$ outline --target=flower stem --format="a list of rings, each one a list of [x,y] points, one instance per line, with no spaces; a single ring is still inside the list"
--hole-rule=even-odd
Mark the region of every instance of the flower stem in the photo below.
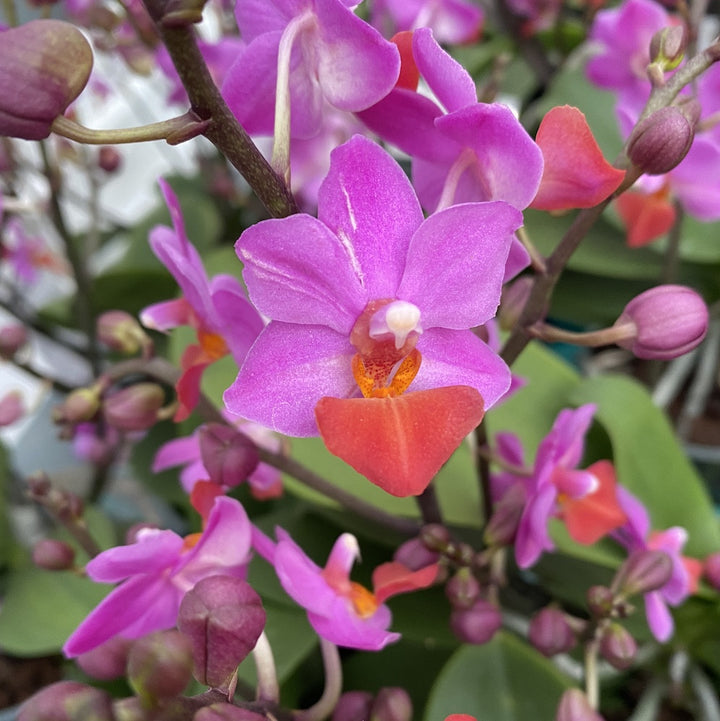
[[[273,652],[265,633],[263,630],[252,652],[255,663],[257,678],[257,701],[261,703],[268,703],[277,704],[279,701],[279,687]]]
[[[325,687],[322,695],[316,704],[307,709],[293,712],[293,721],[321,721],[329,716],[337,704],[342,688],[342,668],[337,647],[321,637],[320,642],[325,672]]]

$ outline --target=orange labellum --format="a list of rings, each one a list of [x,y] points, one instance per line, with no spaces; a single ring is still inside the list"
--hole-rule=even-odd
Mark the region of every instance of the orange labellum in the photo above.
[[[616,199],[615,203],[617,211],[626,227],[627,243],[629,247],[638,247],[646,245],[667,233],[675,222],[676,212],[674,207],[668,196],[667,191],[661,191],[651,194],[629,191],[624,193]]]
[[[397,397],[341,399],[324,396],[315,407],[315,415],[320,433],[329,451],[342,459],[373,483],[392,495],[403,497],[421,494],[433,478],[466,436],[480,423],[484,414],[483,400],[477,390],[468,386],[453,386],[406,393]]]
[[[412,90],[416,90],[419,82],[419,71],[415,62],[412,49],[412,43],[413,31],[409,30],[397,32],[390,40],[398,47],[400,55],[401,63],[400,73],[395,86]]]

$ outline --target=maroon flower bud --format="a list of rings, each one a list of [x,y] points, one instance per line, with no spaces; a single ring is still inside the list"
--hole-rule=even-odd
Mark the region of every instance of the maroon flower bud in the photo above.
[[[254,647],[264,627],[265,614],[260,597],[244,580],[235,577],[218,575],[205,578],[196,584],[183,598],[179,611],[178,628],[191,639],[193,649],[194,675],[199,682],[222,689],[240,663]]]
[[[502,619],[499,609],[493,604],[484,600],[479,600],[468,610],[454,610],[450,617],[450,625],[453,632],[461,641],[476,644],[482,644],[491,640],[502,624]]]
[[[259,461],[257,450],[252,440],[232,427],[217,423],[209,423],[202,428],[199,433],[200,450],[203,464],[209,475],[211,481],[226,487],[234,487],[245,481],[250,474],[255,470]]]
[[[444,552],[447,546],[451,541],[450,533],[445,527],[439,524],[428,524],[421,529],[420,536],[421,540],[428,550],[439,552]]]
[[[267,721],[268,717],[263,714],[256,713],[229,703],[215,703],[200,709],[193,717],[193,721]]]
[[[708,325],[708,310],[702,298],[693,290],[684,286],[670,285],[661,285],[640,294],[628,303],[613,327],[627,326],[629,338],[618,341],[618,345],[629,350],[638,358],[668,360],[684,354],[699,345],[705,336]]]
[[[448,581],[445,587],[445,592],[447,597],[454,609],[468,609],[472,607],[479,596],[481,589],[480,584],[477,579],[469,568],[465,567],[458,570],[454,576]]]
[[[35,544],[32,553],[32,560],[35,565],[46,570],[66,570],[70,569],[74,566],[75,550],[66,542],[54,539],[44,539]]]
[[[88,387],[74,390],[67,396],[63,404],[53,409],[53,419],[55,423],[65,423],[73,425],[89,421],[95,417],[100,408],[101,401],[99,388],[95,387]]]
[[[8,426],[20,419],[25,414],[23,399],[21,393],[17,391],[10,391],[0,399],[0,427]]]
[[[116,700],[113,705],[113,709],[116,721],[153,721],[157,718],[157,714],[155,710],[149,710],[145,708],[139,698],[135,696],[125,698]]]
[[[693,142],[696,123],[699,118],[700,106],[694,102],[664,107],[654,112],[635,127],[628,141],[627,154],[632,163],[645,173],[651,175],[658,175],[668,172],[677,166],[687,154]]]
[[[92,650],[78,656],[75,660],[80,668],[91,677],[100,680],[112,680],[125,676],[128,654],[133,641],[116,636]]]
[[[147,347],[151,341],[136,319],[127,312],[119,310],[112,310],[101,314],[97,320],[97,334],[100,341],[116,352],[131,355],[138,353],[141,349]]]
[[[663,70],[668,71],[676,68],[683,59],[687,43],[688,37],[684,24],[664,28],[653,35],[650,45],[650,54],[651,62],[659,64]]]
[[[616,623],[611,623],[604,630],[600,642],[600,655],[615,668],[619,670],[626,670],[632,665],[637,651],[637,645],[634,639],[628,631],[622,626]]]
[[[429,550],[418,537],[402,543],[395,552],[393,556],[394,560],[402,564],[411,570],[415,571],[435,563],[439,560],[439,555]]]
[[[105,419],[108,424],[119,430],[128,432],[146,430],[152,427],[159,418],[159,412],[165,401],[165,395],[163,390],[159,385],[148,382],[142,382],[120,390],[106,397],[103,402],[102,408]]]
[[[113,173],[118,170],[122,162],[122,157],[119,151],[114,146],[103,146],[99,149],[98,156],[98,166],[107,173]]]
[[[36,140],[47,138],[54,120],[63,114],[72,101],[78,96],[87,83],[93,64],[92,50],[82,33],[71,24],[56,20],[34,20],[21,26],[1,32],[0,53],[0,135]]]
[[[149,634],[135,641],[130,648],[127,666],[127,677],[130,685],[146,707],[151,707],[157,704],[158,700],[170,698],[180,695],[191,679],[193,660],[191,639],[174,629]]]
[[[373,697],[371,693],[364,691],[351,691],[342,694],[335,708],[331,721],[365,721],[370,717],[370,713]]]
[[[21,707],[17,717],[18,721],[114,721],[111,698],[106,692],[77,682],[69,681],[61,681],[48,686],[27,700]]]
[[[546,607],[537,613],[531,621],[528,633],[529,639],[533,646],[545,656],[550,657],[556,654],[567,652],[576,645],[576,637],[564,613],[559,609],[552,607]]]
[[[28,337],[27,332],[24,326],[20,324],[11,324],[0,329],[0,358],[7,360],[11,360],[20,349],[27,343]]]
[[[568,689],[563,695],[557,710],[555,721],[603,721],[603,719],[590,705],[584,693],[578,689]]]
[[[665,585],[670,579],[673,567],[671,557],[662,550],[638,550],[631,554],[619,569],[613,582],[613,586],[620,593],[627,596],[646,593],[657,590]]]
[[[615,604],[615,595],[611,589],[604,586],[597,585],[589,588],[587,592],[587,601],[589,609],[593,616],[600,618],[607,618],[612,614]]]
[[[720,552],[715,552],[705,559],[703,567],[703,573],[705,578],[715,589],[720,590]]]
[[[372,704],[370,715],[370,721],[412,721],[413,709],[412,702],[408,693],[403,688],[395,687],[388,687],[380,689]]]

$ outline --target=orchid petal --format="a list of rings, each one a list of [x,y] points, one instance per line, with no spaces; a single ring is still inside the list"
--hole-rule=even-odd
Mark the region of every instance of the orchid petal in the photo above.
[[[166,332],[177,327],[191,324],[194,314],[191,306],[185,298],[180,298],[173,300],[160,302],[146,307],[140,314],[140,320],[145,327],[162,332]]]
[[[644,594],[647,621],[651,631],[657,640],[663,643],[669,640],[673,633],[674,627],[672,616],[659,590]]]
[[[200,454],[199,440],[197,436],[193,435],[192,436],[177,438],[167,442],[160,447],[155,456],[153,461],[151,471],[156,472],[163,471],[175,466],[186,464],[199,458]]]
[[[385,606],[380,606],[371,617],[364,619],[359,617],[352,608],[349,600],[336,596],[331,610],[328,615],[321,615],[310,612],[308,616],[308,620],[318,634],[323,638],[337,645],[362,650],[377,651],[400,639],[400,634],[386,631],[392,620],[391,611]]]
[[[535,495],[531,497],[525,508],[519,524],[515,542],[515,552],[517,564],[521,568],[527,568],[536,562],[544,550],[550,550],[555,547],[550,538],[547,526],[554,509],[557,495],[557,491],[553,484],[544,484]]]

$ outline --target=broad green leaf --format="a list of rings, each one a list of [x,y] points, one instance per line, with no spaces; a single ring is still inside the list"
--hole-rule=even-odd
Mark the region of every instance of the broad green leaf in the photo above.
[[[120,308],[135,315],[150,304],[173,297],[176,292],[176,285],[171,276],[160,269],[142,268],[117,268],[102,274],[94,279],[92,295],[93,301],[93,311],[98,314],[108,310]]]
[[[69,635],[112,588],[107,585],[94,583],[88,579],[79,577],[69,572],[52,572],[31,568],[11,572],[7,578],[7,589],[0,612],[0,647],[7,653],[19,656],[33,656],[57,653]]]
[[[554,665],[525,643],[501,631],[491,642],[480,646],[462,646],[450,659],[433,686],[423,720],[428,721],[440,721],[453,712],[470,714],[480,721],[520,721],[553,719],[561,694],[570,684]]]
[[[649,394],[639,383],[625,376],[608,375],[585,379],[572,393],[572,401],[578,405],[590,402],[598,403],[597,419],[604,425],[612,442],[618,480],[645,503],[649,511],[654,529],[663,529],[676,524],[685,527],[689,533],[689,539],[685,552],[702,558],[720,547],[720,528],[709,496],[700,478],[678,443],[671,427],[662,411],[655,407]]]

